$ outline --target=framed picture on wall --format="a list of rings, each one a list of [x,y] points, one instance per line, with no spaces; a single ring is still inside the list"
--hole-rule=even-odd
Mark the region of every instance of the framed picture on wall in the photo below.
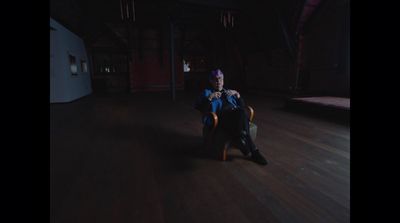
[[[78,74],[78,70],[76,62],[76,60],[75,56],[74,56],[70,54],[69,54],[70,70],[72,75],[76,75]]]

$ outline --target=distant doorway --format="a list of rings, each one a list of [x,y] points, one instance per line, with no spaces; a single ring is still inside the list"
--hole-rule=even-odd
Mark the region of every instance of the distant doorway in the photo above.
[[[118,92],[121,93],[125,92],[129,92],[130,87],[129,80],[129,71],[128,54],[121,52],[107,51],[97,51],[93,52],[93,65],[94,69],[93,74],[93,91],[96,93],[114,93]]]

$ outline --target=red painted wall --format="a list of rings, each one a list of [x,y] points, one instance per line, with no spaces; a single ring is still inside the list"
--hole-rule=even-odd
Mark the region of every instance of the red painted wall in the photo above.
[[[166,91],[170,90],[171,73],[169,53],[166,49],[163,54],[163,61],[161,65],[159,52],[153,50],[151,51],[144,51],[142,59],[137,52],[133,54],[133,59],[130,63],[131,72],[130,75],[130,84],[131,92],[144,91]],[[175,78],[175,85],[177,90],[184,90],[184,85],[183,62],[176,55],[175,62],[176,75]]]

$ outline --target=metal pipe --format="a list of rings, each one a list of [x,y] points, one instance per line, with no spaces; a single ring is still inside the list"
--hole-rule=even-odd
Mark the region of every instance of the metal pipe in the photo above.
[[[123,7],[122,0],[120,0],[120,4],[121,16],[122,21],[124,19],[123,12]]]
[[[133,21],[135,21],[135,16],[136,18],[135,14],[136,16],[135,9],[135,5],[134,0],[132,0],[132,11],[133,17]]]
[[[225,28],[226,28],[226,15],[224,15],[224,19],[223,23]]]
[[[129,5],[127,1],[126,0],[126,5],[127,17],[129,20]]]

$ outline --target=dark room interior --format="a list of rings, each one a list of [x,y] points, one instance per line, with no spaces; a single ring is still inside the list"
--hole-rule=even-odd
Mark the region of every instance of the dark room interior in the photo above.
[[[141,222],[145,223],[230,222],[315,223],[350,222],[350,0],[65,0],[50,0],[50,204],[50,222]],[[216,69],[223,71],[225,88],[237,90],[248,105],[253,109],[257,135],[253,142],[269,162],[263,166],[251,161],[234,147],[227,149],[226,160],[205,148],[202,114],[194,108],[195,101],[204,88],[209,87],[209,74]]]

